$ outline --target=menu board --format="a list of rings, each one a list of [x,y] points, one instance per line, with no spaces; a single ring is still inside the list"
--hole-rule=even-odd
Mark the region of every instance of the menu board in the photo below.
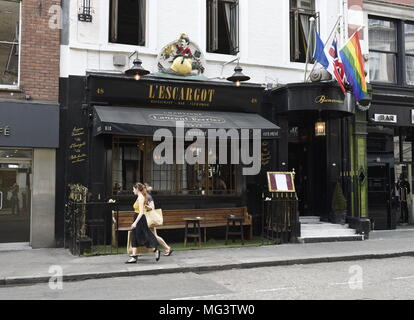
[[[268,184],[269,192],[295,192],[294,179],[294,173],[292,172],[267,172]]]

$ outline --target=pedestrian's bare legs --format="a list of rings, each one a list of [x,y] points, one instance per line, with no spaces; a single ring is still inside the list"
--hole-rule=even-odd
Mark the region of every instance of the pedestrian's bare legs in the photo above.
[[[159,236],[158,235],[155,228],[152,228],[150,229],[152,233],[153,233],[156,238],[158,242],[165,250],[165,251],[169,252],[171,249],[171,247],[167,245],[165,241]]]

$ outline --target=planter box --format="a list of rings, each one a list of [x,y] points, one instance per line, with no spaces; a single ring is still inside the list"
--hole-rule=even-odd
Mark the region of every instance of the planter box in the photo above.
[[[344,225],[346,222],[347,211],[336,211],[330,213],[330,219],[329,219],[331,223]]]
[[[84,239],[79,239],[78,242],[80,254],[82,255],[86,252],[90,253],[92,248],[92,239],[90,238],[82,238]]]

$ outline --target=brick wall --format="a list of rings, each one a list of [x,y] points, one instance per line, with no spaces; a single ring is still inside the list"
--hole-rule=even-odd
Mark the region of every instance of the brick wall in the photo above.
[[[50,29],[49,22],[53,14],[48,13],[52,5],[60,5],[61,0],[22,0],[21,45],[20,70],[20,87],[22,92],[8,92],[0,90],[0,98],[24,99],[25,95],[30,95],[33,100],[52,101],[58,102],[59,68],[60,46],[60,29]]]

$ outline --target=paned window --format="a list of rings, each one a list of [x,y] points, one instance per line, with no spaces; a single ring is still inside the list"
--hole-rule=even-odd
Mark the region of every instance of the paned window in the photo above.
[[[0,85],[18,85],[19,73],[19,30],[20,8],[20,1],[8,1],[0,0]]]
[[[207,52],[235,55],[239,52],[239,0],[207,0]]]
[[[314,40],[315,38],[314,31],[318,30],[319,22],[319,14],[315,12],[315,0],[290,0],[290,54],[292,62],[306,62],[306,55],[308,51],[308,62],[314,61],[312,57],[315,46]],[[309,19],[312,17],[315,18],[315,24],[310,36],[309,37],[310,29],[310,23]]]
[[[110,42],[115,43],[145,46],[146,20],[146,0],[111,0],[110,5]]]

